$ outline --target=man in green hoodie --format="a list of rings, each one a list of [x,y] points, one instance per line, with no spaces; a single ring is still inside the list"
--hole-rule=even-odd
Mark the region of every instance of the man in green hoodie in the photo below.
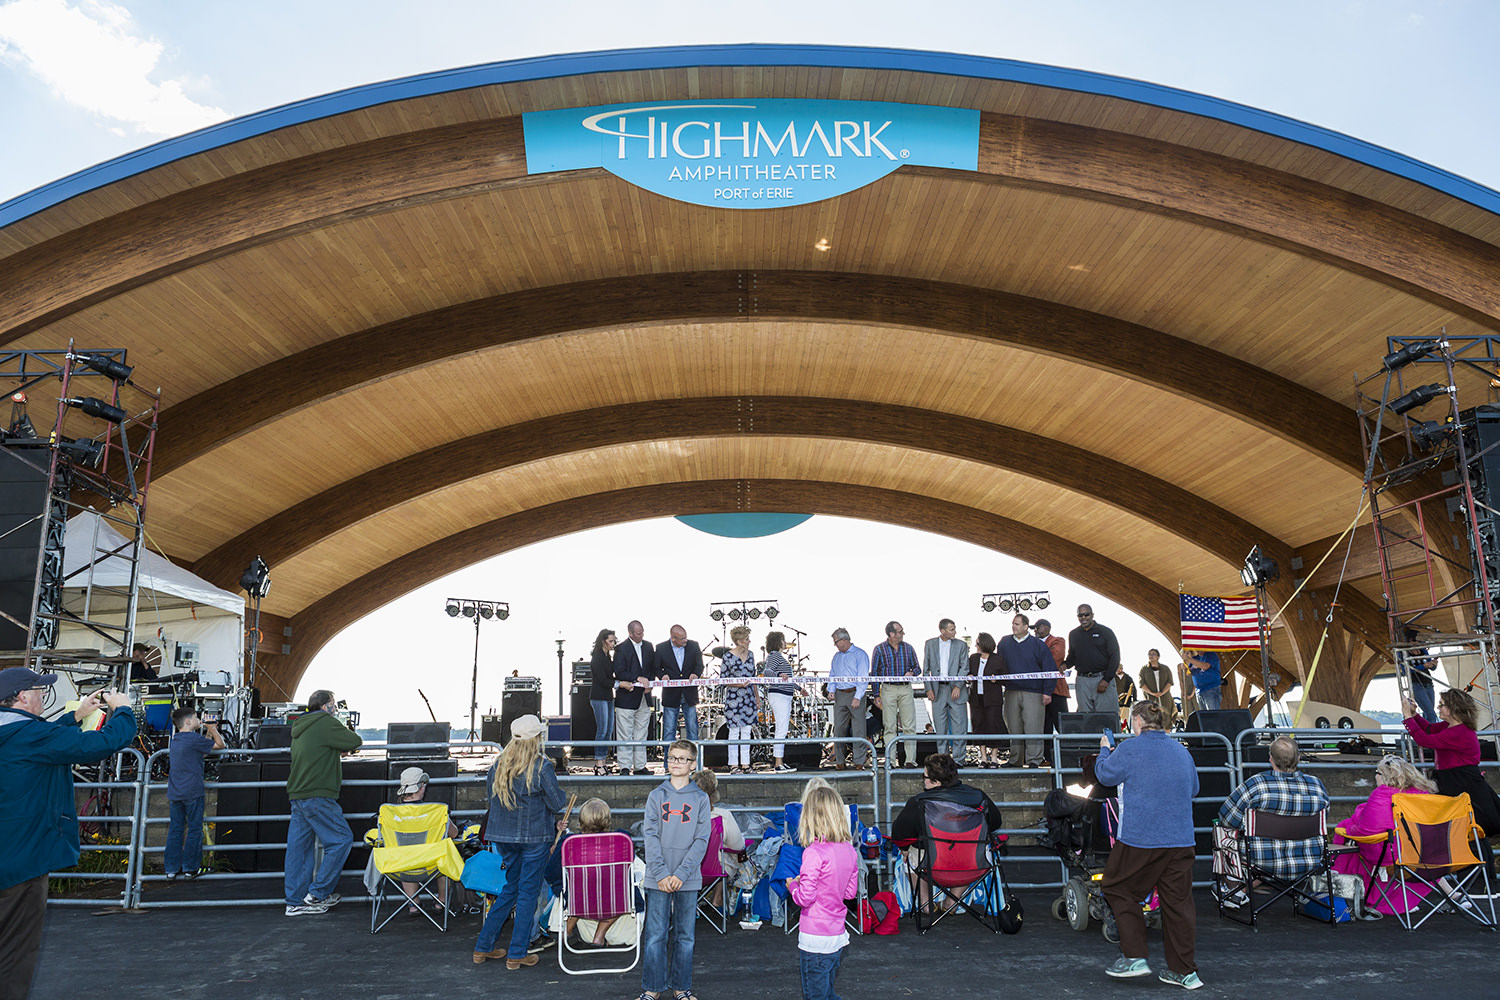
[[[308,711],[293,722],[290,771],[287,786],[290,814],[284,877],[286,912],[288,916],[324,913],[342,898],[335,890],[353,842],[350,828],[337,801],[341,786],[341,755],[359,749],[363,740],[334,716],[336,702],[333,692],[319,689],[309,697]],[[323,860],[314,879],[314,840],[323,846]]]

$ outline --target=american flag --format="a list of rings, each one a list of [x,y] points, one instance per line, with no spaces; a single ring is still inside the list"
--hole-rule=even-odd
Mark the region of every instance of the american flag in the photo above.
[[[1182,594],[1180,598],[1180,620],[1183,648],[1221,650],[1260,649],[1256,600],[1246,597],[1230,597],[1216,598]]]

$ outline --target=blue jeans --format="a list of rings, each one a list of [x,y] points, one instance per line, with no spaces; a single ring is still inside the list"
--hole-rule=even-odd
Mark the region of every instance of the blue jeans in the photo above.
[[[507,873],[506,882],[490,908],[481,927],[474,950],[478,952],[490,952],[494,950],[502,926],[513,910],[516,915],[507,952],[507,959],[524,959],[531,940],[535,921],[534,908],[550,853],[550,845],[546,843],[530,844],[496,843],[496,847]]]
[[[184,801],[169,801],[170,818],[164,857],[164,866],[166,873],[195,872],[201,867],[203,818],[205,805],[205,796],[200,796],[195,799]]]
[[[670,988],[680,991],[692,991],[692,960],[695,930],[697,890],[681,889],[673,893],[666,893],[648,885],[645,890],[646,902],[643,948],[643,991],[661,993]]]
[[[676,707],[663,707],[663,742],[668,744],[677,739],[677,733],[679,713],[683,715],[686,721],[687,739],[696,742],[698,738],[698,725],[697,706],[691,705]]]
[[[1439,721],[1435,709],[1435,688],[1430,682],[1425,685],[1413,682],[1411,686],[1412,697],[1419,707],[1421,716],[1428,722],[1433,723]]]
[[[1221,705],[1222,686],[1216,686],[1205,689],[1198,689],[1196,693],[1200,710],[1213,711],[1219,710]]]
[[[284,879],[284,892],[287,905],[302,905],[307,893],[319,899],[327,897],[336,887],[353,844],[351,829],[336,799],[327,798],[310,798],[291,801]],[[323,858],[314,879],[314,841],[323,847]]]
[[[614,733],[614,706],[612,700],[591,700],[590,704],[593,711],[595,723],[595,731],[594,740],[599,741],[609,741]],[[594,747],[594,754],[596,761],[603,762],[609,754],[610,747],[602,744]]]
[[[803,1000],[840,1000],[834,989],[835,980],[846,948],[830,954],[812,953],[798,949]]]

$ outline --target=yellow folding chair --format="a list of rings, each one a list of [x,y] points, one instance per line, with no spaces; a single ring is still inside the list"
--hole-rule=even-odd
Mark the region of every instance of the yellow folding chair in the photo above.
[[[372,844],[371,863],[381,876],[372,897],[371,934],[376,933],[400,913],[403,905],[417,905],[419,912],[442,932],[447,930],[448,907],[437,891],[438,880],[445,877],[456,884],[462,876],[463,862],[454,843],[447,835],[449,825],[448,806],[438,803],[382,804],[378,817],[378,827],[365,837]],[[383,921],[379,918],[387,891],[393,885],[399,902]],[[423,894],[440,906],[441,922],[420,905]],[[401,883],[419,883],[415,894],[408,897]]]
[[[1479,858],[1481,830],[1475,821],[1471,801],[1466,792],[1454,797],[1432,794],[1396,794],[1392,796],[1394,827],[1391,835],[1394,845],[1394,868],[1404,896],[1409,884],[1416,883],[1427,888],[1428,896],[1408,912],[1397,915],[1407,930],[1413,930],[1447,905],[1487,928],[1493,929],[1498,925],[1486,867]],[[1483,880],[1483,896],[1468,887],[1477,880]],[[1417,918],[1424,904],[1428,911]]]

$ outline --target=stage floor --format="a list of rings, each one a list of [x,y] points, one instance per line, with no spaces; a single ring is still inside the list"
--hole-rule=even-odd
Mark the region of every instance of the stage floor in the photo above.
[[[628,1000],[640,990],[640,973],[578,977],[562,974],[552,950],[535,967],[509,972],[501,961],[474,966],[470,958],[479,918],[459,918],[445,936],[421,919],[400,918],[378,935],[369,934],[369,904],[345,903],[321,917],[285,917],[279,907],[154,910],[137,913],[50,908],[34,1000],[73,1000],[82,986],[120,998],[212,996],[219,1000],[280,1000],[289,996],[342,1000],[493,995],[498,992],[540,1000],[611,997]],[[1455,915],[1439,915],[1416,933],[1408,933],[1393,919],[1333,927],[1290,916],[1284,907],[1266,915],[1258,932],[1218,918],[1205,891],[1199,892],[1197,952],[1204,997],[1288,996],[1310,991],[1380,1000],[1408,1000],[1416,992],[1451,1000],[1493,997],[1496,936]],[[1154,978],[1115,982],[1101,971],[1118,952],[1096,929],[1076,933],[1048,914],[1051,895],[1024,893],[1026,923],[1019,936],[994,936],[965,915],[949,918],[922,937],[905,918],[898,936],[854,938],[838,982],[839,993],[852,1000],[942,996],[964,1000],[1010,996],[1113,998],[1170,990]],[[699,921],[695,954],[693,991],[703,1000],[750,1000],[758,997],[793,998],[799,995],[796,937],[767,924],[755,932],[732,927],[723,938]],[[1150,933],[1153,969],[1162,967],[1160,933]]]

